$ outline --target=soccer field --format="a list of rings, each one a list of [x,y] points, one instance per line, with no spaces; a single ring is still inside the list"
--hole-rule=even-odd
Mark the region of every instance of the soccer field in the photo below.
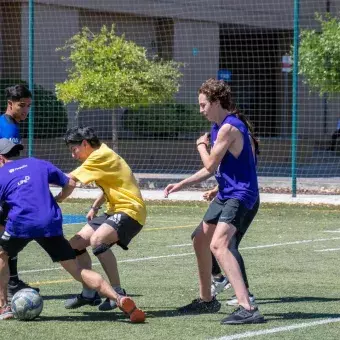
[[[40,288],[44,303],[44,308],[39,319],[28,322],[13,320],[1,322],[1,338],[6,339],[140,339],[240,339],[244,338],[267,339],[339,339],[340,327],[339,263],[340,249],[340,207],[287,205],[281,204],[263,204],[240,248],[246,264],[251,289],[268,323],[257,325],[223,326],[218,323],[225,315],[231,313],[234,308],[226,306],[225,301],[234,293],[230,288],[217,296],[223,305],[219,313],[193,316],[181,316],[176,313],[176,308],[189,302],[198,296],[198,284],[196,263],[189,236],[203,215],[207,205],[203,203],[169,203],[149,203],[147,224],[144,229],[130,245],[130,251],[124,251],[117,247],[112,247],[119,263],[122,285],[148,315],[145,324],[130,324],[120,311],[101,312],[95,307],[85,307],[75,310],[66,310],[63,305],[65,299],[80,291],[80,285],[49,259],[36,243],[32,243],[19,255],[19,267],[21,278]],[[91,202],[69,201],[61,205],[65,215],[84,215]],[[71,237],[83,224],[65,224],[64,230],[67,237]],[[94,258],[94,269],[103,272]]]

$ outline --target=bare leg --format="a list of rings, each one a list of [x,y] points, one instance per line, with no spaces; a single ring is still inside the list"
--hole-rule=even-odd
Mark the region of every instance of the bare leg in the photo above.
[[[76,260],[69,260],[65,261],[60,262],[64,269],[68,271],[76,280],[81,282],[90,288],[95,290],[104,296],[112,300],[115,300],[119,308],[125,313],[129,315],[131,322],[144,322],[145,318],[145,313],[141,310],[137,308],[134,302],[131,298],[123,296],[118,295],[110,285],[109,283],[105,281],[101,275],[91,270],[85,269],[80,269],[77,264]]]
[[[210,247],[210,243],[215,227],[214,225],[209,225],[204,222],[203,225],[203,231],[197,234],[194,239],[193,243],[197,260],[199,274],[200,288],[200,295],[201,299],[208,302],[212,300],[211,291],[211,281],[212,261]]]
[[[220,221],[217,225],[215,232],[212,238],[211,246],[211,250],[217,259],[228,278],[234,290],[239,303],[239,304],[249,311],[252,308],[250,304],[248,290],[245,285],[240,267],[236,259],[232,253],[229,248],[231,240],[236,232],[238,230],[232,224],[228,224]]]
[[[8,254],[4,251],[0,249],[0,307],[1,307],[7,304],[7,287],[9,279]]]

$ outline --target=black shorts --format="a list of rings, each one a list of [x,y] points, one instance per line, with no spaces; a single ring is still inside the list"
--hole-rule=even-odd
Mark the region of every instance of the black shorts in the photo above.
[[[238,231],[245,234],[245,227],[242,222],[243,222],[244,218],[250,209],[247,208],[240,200],[232,198],[223,201],[215,198],[210,204],[208,209],[202,220],[207,223],[214,224],[221,222],[229,223],[235,226]]]
[[[23,238],[11,237],[6,231],[1,235],[0,242],[0,247],[7,253],[9,257],[15,257],[19,252],[25,248],[28,243],[34,240],[42,247],[51,258],[53,262],[59,262],[73,259],[77,258],[74,250],[66,239],[62,236],[49,237],[35,238]]]
[[[104,223],[108,224],[116,230],[118,235],[119,240],[118,240],[117,244],[125,250],[128,250],[128,245],[135,236],[140,232],[143,227],[140,223],[135,220],[125,213],[121,212],[118,212],[113,215],[106,214],[96,217],[87,223],[95,230],[96,230]]]
[[[260,199],[258,198],[255,204],[252,209],[248,210],[244,216],[241,223],[242,224],[242,228],[240,228],[242,234],[245,234],[248,229],[250,225],[254,219],[258,211],[260,203]],[[196,228],[191,235],[191,239],[193,240],[197,234],[201,232],[203,229],[203,220]]]
[[[6,202],[2,201],[0,201],[0,225],[5,226],[7,218],[9,212],[9,208]]]

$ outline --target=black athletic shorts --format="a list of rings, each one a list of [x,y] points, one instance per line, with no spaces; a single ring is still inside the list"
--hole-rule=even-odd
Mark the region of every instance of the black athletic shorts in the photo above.
[[[119,240],[118,240],[117,244],[125,250],[128,250],[128,245],[131,241],[141,230],[143,226],[138,222],[129,216],[125,213],[121,212],[118,212],[112,215],[105,214],[94,218],[87,223],[95,230],[96,230],[104,223],[108,224],[116,230],[118,235]]]
[[[246,229],[242,222],[243,222],[244,218],[250,209],[247,208],[240,200],[232,198],[223,201],[215,198],[210,204],[208,209],[206,213],[203,218],[203,222],[204,221],[211,224],[217,224],[218,222],[222,222],[229,223],[235,226],[239,232],[244,233]]]
[[[22,238],[12,237],[5,231],[0,238],[0,249],[2,248],[8,255],[10,257],[15,257],[19,252],[25,248],[28,243],[34,240],[45,250],[52,260],[53,262],[57,262],[75,259],[76,255],[74,250],[66,239],[62,236],[49,237],[35,238]]]
[[[0,225],[5,226],[9,210],[8,204],[6,202],[2,201],[0,201]]]
[[[242,230],[242,234],[245,234],[256,215],[258,211],[260,203],[260,198],[258,198],[255,204],[252,209],[247,211],[247,212],[244,216],[241,223],[242,227],[239,229]],[[191,235],[191,239],[193,240],[197,234],[201,232],[203,228],[203,222],[201,222],[196,228]]]

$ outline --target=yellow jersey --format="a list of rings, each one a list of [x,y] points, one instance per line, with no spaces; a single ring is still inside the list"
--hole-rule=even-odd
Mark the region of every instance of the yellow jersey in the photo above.
[[[123,158],[122,158],[106,145],[103,142],[100,147],[92,152],[89,157],[85,160],[83,164],[70,173],[82,183],[87,184],[91,182],[95,182],[97,186],[101,188],[104,193],[107,203],[107,209],[106,213],[111,215],[117,212],[123,212],[144,226],[146,219],[146,207],[144,202],[137,182],[130,168]]]

